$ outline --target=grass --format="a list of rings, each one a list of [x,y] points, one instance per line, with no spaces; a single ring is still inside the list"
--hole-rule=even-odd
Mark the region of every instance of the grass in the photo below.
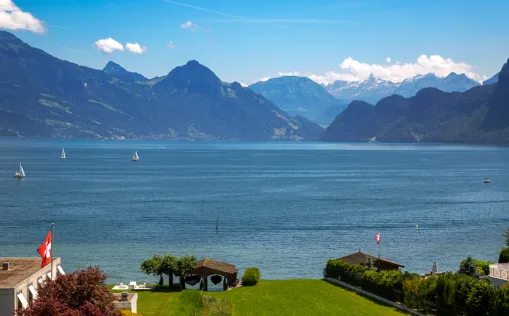
[[[205,295],[227,300],[232,303],[235,316],[255,315],[259,316],[268,315],[313,315],[378,316],[405,315],[392,308],[380,305],[355,293],[321,280],[300,279],[294,280],[260,281],[256,286],[239,288],[224,292],[204,292]],[[178,312],[187,309],[185,300],[177,290],[166,287],[158,287],[154,291],[148,292],[138,291],[138,312],[145,316],[167,316],[178,315]],[[205,307],[205,315],[209,309]]]
[[[252,315],[335,315],[356,315],[363,316],[368,315],[372,316],[381,315],[405,315],[392,308],[380,305],[354,293],[321,280],[312,280],[305,279],[301,280],[260,281],[256,286],[240,288],[225,292],[208,293],[206,294],[231,301],[234,306],[235,316]]]

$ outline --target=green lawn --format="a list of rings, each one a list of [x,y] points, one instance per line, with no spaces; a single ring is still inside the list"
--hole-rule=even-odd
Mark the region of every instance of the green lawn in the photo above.
[[[254,315],[260,316],[265,315],[357,315],[361,316],[392,315],[404,315],[392,308],[379,305],[355,293],[333,285],[321,280],[292,280],[262,281],[254,287],[244,287],[225,292],[216,292],[207,294],[232,301],[234,305],[235,316]]]
[[[405,315],[392,308],[382,306],[352,292],[320,280],[301,279],[303,280],[296,280],[261,281],[258,285],[251,287],[243,287],[224,292],[204,292],[208,295],[229,300],[233,303],[235,316],[254,315],[260,316],[267,315],[314,315],[377,316]],[[138,291],[138,312],[145,316],[171,316],[176,314],[180,307],[180,293],[171,291],[166,287],[161,287],[159,291],[147,292]]]

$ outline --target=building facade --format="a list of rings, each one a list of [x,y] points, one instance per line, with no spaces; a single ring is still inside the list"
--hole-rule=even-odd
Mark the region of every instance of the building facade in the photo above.
[[[2,265],[0,272],[0,315],[4,316],[13,315],[16,309],[26,307],[29,302],[37,298],[37,289],[47,280],[51,278],[51,275],[57,276],[63,274],[65,274],[61,266],[61,258],[53,258],[53,271],[51,271],[51,263],[41,269],[41,258],[0,258]]]

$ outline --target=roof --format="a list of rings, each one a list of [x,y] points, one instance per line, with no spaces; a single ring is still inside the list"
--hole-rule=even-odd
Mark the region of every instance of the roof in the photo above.
[[[233,274],[238,272],[238,269],[233,265],[225,262],[217,261],[207,258],[200,260],[196,263],[196,268],[194,269],[206,268],[218,271],[229,274]]]
[[[113,297],[114,301],[119,302],[121,302],[122,294],[123,293],[113,293]],[[131,302],[133,298],[138,294],[135,293],[128,293],[128,295],[127,302]]]
[[[0,263],[9,262],[9,270],[3,270],[0,265],[0,288],[13,288],[34,274],[41,269],[41,258],[0,258]],[[56,260],[57,258],[52,259]]]
[[[370,256],[373,263],[378,260],[385,263],[394,265],[399,267],[404,268],[404,265],[402,265],[396,262],[387,259],[381,258],[380,258],[366,254],[360,251],[357,252],[337,259],[337,260],[341,260],[347,262],[351,264],[355,264],[362,265],[366,264],[368,260],[368,256],[369,258]]]

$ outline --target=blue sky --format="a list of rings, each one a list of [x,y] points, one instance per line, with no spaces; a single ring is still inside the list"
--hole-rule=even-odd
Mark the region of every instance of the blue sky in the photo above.
[[[13,2],[21,11],[30,13],[43,22],[44,34],[18,30],[11,31],[30,45],[40,48],[57,57],[94,68],[102,68],[111,59],[129,70],[138,72],[148,77],[167,74],[172,68],[194,59],[209,67],[224,81],[237,81],[249,84],[261,78],[278,76],[279,73],[305,75],[321,82],[329,82],[335,79],[363,79],[372,72],[385,79],[401,80],[416,74],[429,71],[442,75],[450,71],[465,72],[478,80],[496,73],[509,57],[509,1],[505,0],[439,0],[424,1],[404,0],[226,0],[221,1],[205,0],[120,0],[50,0],[0,0],[0,10],[2,2]],[[95,41],[111,38],[122,44],[138,43],[147,50],[141,54],[133,54],[126,49],[107,54],[99,50]],[[193,27],[181,28],[189,20]],[[167,47],[172,40],[174,48]]]

